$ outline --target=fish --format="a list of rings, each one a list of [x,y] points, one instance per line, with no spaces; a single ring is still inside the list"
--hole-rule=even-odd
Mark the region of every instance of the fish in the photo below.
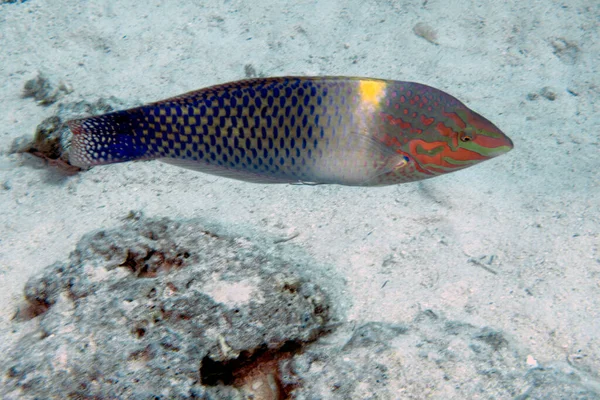
[[[159,160],[185,168],[229,178],[258,183],[286,183],[331,184],[366,187],[391,185],[422,180],[462,169],[503,154],[514,148],[511,139],[487,119],[470,109],[454,97],[438,89],[420,83],[356,77],[288,77],[247,79],[213,86],[135,108],[67,121],[72,137],[68,163],[83,169],[106,164],[143,160]]]

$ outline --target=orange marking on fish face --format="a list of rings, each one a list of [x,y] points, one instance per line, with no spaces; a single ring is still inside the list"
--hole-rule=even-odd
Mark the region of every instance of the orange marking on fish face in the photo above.
[[[504,136],[498,137],[491,137],[486,135],[480,134],[474,134],[472,142],[477,145],[483,148],[490,149],[495,149],[503,147],[513,148],[513,145],[511,140]]]
[[[436,129],[439,134],[448,138],[451,140],[452,146],[456,148],[458,145],[458,134],[453,130],[445,125],[441,122],[440,122],[436,125]]]
[[[465,121],[463,121],[459,115],[455,113],[451,113],[443,112],[443,115],[453,121],[459,128],[464,129],[465,129],[466,125]]]
[[[409,144],[410,153],[418,162],[423,168],[433,173],[440,174],[445,173],[464,168],[470,165],[469,161],[482,161],[487,159],[487,157],[464,148],[457,148],[453,149],[447,143],[442,141],[434,142],[427,142],[423,140],[412,140]]]

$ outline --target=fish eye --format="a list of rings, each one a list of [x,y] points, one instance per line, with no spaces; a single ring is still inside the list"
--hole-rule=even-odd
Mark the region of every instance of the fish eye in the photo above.
[[[461,133],[459,137],[462,142],[468,142],[473,140],[474,136],[472,133],[462,132]]]

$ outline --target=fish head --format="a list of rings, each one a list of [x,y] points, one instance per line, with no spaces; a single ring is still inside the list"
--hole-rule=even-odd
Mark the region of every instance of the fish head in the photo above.
[[[510,151],[513,147],[512,140],[487,119],[471,110],[465,107],[451,112],[444,112],[443,117],[433,124],[419,137],[409,142],[409,153],[415,160],[420,170],[431,176],[436,176],[468,167],[498,156]]]

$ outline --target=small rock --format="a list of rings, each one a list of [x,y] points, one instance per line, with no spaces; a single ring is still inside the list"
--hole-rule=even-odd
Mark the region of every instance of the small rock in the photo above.
[[[438,37],[436,31],[429,25],[422,22],[418,22],[413,28],[413,32],[418,36],[424,39],[433,44],[438,45],[438,40],[437,42]]]
[[[580,50],[576,43],[568,40],[564,38],[555,38],[550,41],[550,43],[554,50],[554,54],[564,63],[570,65],[574,65],[578,61]]]
[[[72,88],[64,82],[60,82],[57,84],[52,83],[44,74],[38,73],[37,77],[28,81],[24,84],[23,93],[22,92],[23,97],[32,97],[41,105],[49,105],[54,103],[66,94],[67,94],[72,92]]]
[[[554,91],[549,87],[545,87],[541,89],[540,94],[540,95],[549,100],[552,101],[556,100],[557,96],[556,92]]]

